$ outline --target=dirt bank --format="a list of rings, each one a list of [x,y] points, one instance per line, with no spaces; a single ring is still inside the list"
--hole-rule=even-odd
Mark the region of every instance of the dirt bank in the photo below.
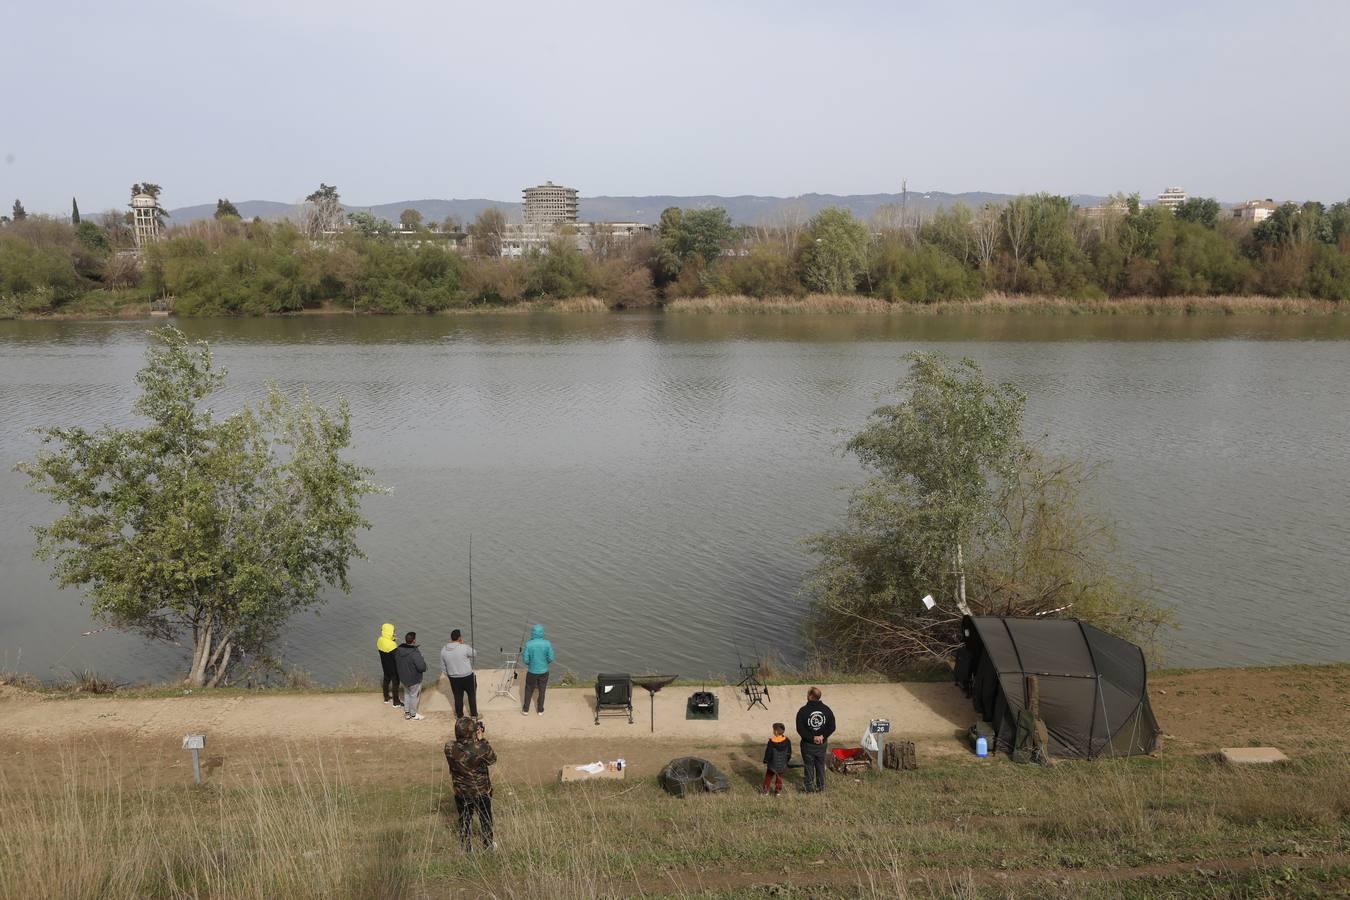
[[[394,770],[386,757],[396,754],[401,772],[411,766],[429,776],[442,765],[437,752],[451,730],[452,706],[445,684],[424,692],[424,721],[408,722],[376,694],[269,694],[138,699],[111,697],[66,698],[7,689],[0,697],[0,752],[13,760],[38,743],[117,760],[117,767],[145,773],[170,772],[187,764],[180,740],[187,733],[207,734],[210,777],[222,777],[289,744],[298,755],[340,745],[349,751],[352,778],[380,780]],[[590,688],[551,688],[545,716],[521,716],[516,700],[491,697],[494,673],[480,673],[480,711],[502,759],[502,774],[511,780],[538,783],[554,780],[561,765],[623,756],[637,772],[651,773],[672,756],[694,751],[732,769],[759,770],[756,753],[776,720],[791,724],[807,686],[772,687],[768,709],[748,709],[732,687],[718,688],[721,714],[717,721],[686,721],[683,707],[691,688],[670,686],[655,697],[655,731],[651,731],[648,695],[639,690],[634,702],[634,724],[608,716],[595,726]],[[1204,670],[1155,676],[1151,683],[1152,704],[1164,731],[1165,754],[1207,753],[1222,745],[1274,744],[1293,756],[1334,746],[1350,732],[1350,665],[1264,669]],[[951,683],[827,684],[823,693],[839,719],[839,740],[856,744],[869,717],[890,717],[896,733],[917,742],[925,756],[966,753],[957,737],[975,718],[969,702]],[[425,756],[389,750],[390,741],[425,747]],[[58,762],[59,754],[34,756]]]

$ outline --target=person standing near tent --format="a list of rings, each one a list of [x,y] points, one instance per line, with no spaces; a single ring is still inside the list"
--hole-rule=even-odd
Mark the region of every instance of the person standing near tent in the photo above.
[[[531,638],[524,646],[521,662],[527,667],[526,683],[523,695],[522,715],[528,715],[532,695],[537,691],[537,714],[542,716],[544,712],[545,695],[549,673],[549,665],[556,659],[552,643],[546,639],[543,624],[536,624],[533,628]]]
[[[418,712],[418,708],[423,676],[427,668],[425,661],[417,644],[415,632],[407,632],[404,641],[395,651],[395,661],[399,679],[405,688],[405,720],[422,720],[426,718]]]
[[[377,641],[377,648],[381,665],[383,702],[397,708],[403,708],[399,679],[394,657],[394,652],[398,646],[394,638],[394,624],[386,623],[381,626],[381,633]]]
[[[831,709],[821,701],[822,694],[819,688],[813,686],[808,690],[806,703],[799,710],[796,717],[796,728],[801,740],[800,749],[804,766],[804,792],[823,792],[825,784],[826,757],[828,752],[828,739],[834,733],[836,726],[835,717]]]
[[[476,653],[473,648],[465,643],[460,629],[455,629],[451,632],[450,641],[443,648],[440,654],[443,670],[449,682],[453,697],[456,720],[464,716],[464,700],[467,693],[470,715],[474,720],[478,718],[476,699],[476,678],[473,671],[473,663],[476,657]]]

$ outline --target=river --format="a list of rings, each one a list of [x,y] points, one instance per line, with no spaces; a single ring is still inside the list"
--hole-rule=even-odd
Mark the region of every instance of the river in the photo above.
[[[1104,465],[1092,497],[1118,521],[1121,546],[1181,622],[1166,640],[1166,664],[1196,666],[1350,660],[1350,317],[875,317],[527,314],[498,316],[193,320],[177,322],[190,336],[208,339],[230,375],[218,411],[257,399],[269,381],[327,402],[344,395],[353,409],[355,455],[392,491],[365,502],[373,527],[361,540],[368,558],[353,565],[351,595],[332,591],[320,612],[296,616],[277,643],[287,662],[330,684],[376,668],[373,644],[381,621],[418,632],[431,647],[467,624],[468,543],[473,534],[474,631],[485,664],[517,645],[525,622],[545,622],[563,668],[590,679],[597,671],[669,671],[689,677],[734,673],[738,656],[770,651],[792,662],[800,657],[801,576],[812,563],[801,539],[838,522],[860,468],[838,448],[904,372],[901,356],[916,348],[975,358],[995,378],[1015,382],[1028,396],[1026,430],[1055,449]],[[85,667],[124,681],[164,678],[182,670],[186,650],[95,628],[75,591],[56,589],[46,564],[33,560],[30,526],[51,520],[56,510],[11,467],[36,452],[35,425],[128,423],[150,322],[0,322],[0,666],[54,679]]]

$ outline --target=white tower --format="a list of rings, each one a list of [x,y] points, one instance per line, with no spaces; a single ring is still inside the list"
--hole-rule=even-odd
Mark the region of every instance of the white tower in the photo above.
[[[158,240],[160,233],[159,207],[156,198],[149,194],[140,193],[133,196],[131,203],[134,221],[134,235],[137,248],[141,249]]]

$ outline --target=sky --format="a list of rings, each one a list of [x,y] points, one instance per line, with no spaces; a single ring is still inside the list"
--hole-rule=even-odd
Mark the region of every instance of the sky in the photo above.
[[[1169,184],[1227,201],[1255,198],[1338,200],[1350,197],[1350,3],[1345,0],[1064,2],[697,2],[359,2],[340,0],[4,0],[0,9],[0,210],[19,197],[30,212],[67,213],[74,195],[85,213],[125,204],[133,181],[159,182],[167,208],[228,199],[297,201],[326,181],[356,205],[434,198],[519,199],[521,187],[551,180],[595,195],[870,193],[921,190],[1155,195]]]

